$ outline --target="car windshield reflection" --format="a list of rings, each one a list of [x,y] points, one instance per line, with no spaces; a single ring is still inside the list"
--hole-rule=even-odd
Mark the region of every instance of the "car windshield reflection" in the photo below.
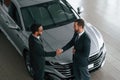
[[[46,3],[33,6],[32,6],[21,8],[23,19],[25,26],[26,30],[28,31],[30,30],[30,26],[34,23],[41,24],[45,27],[43,28],[46,29],[52,28],[62,23],[63,24],[67,22],[70,22],[75,20],[76,18],[74,14],[70,8],[65,4],[61,2],[62,3],[58,2],[60,3],[54,1]]]

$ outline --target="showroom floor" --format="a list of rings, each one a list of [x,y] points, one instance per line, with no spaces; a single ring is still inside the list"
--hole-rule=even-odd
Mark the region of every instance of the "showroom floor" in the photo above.
[[[84,9],[83,13],[81,14],[84,18],[98,29],[102,34],[104,38],[106,47],[107,49],[106,63],[105,64],[102,68],[96,71],[91,73],[91,79],[94,80],[120,80],[120,44],[120,0],[82,0],[81,3],[83,5]],[[0,80],[32,80],[30,76],[28,74],[25,68],[24,61],[22,57],[20,56],[16,50],[2,33],[0,31]]]
[[[120,74],[120,45],[119,46],[120,42],[120,21],[119,23],[120,19],[120,1],[118,0],[91,0],[93,1],[89,0],[83,0],[82,4],[84,8],[84,10],[82,14],[82,15],[86,20],[92,24],[98,28],[96,29],[99,29],[102,34],[104,38],[106,47],[107,49],[107,53],[106,62],[104,66],[99,70],[92,73],[91,72],[92,80],[119,80],[120,78],[119,74]]]

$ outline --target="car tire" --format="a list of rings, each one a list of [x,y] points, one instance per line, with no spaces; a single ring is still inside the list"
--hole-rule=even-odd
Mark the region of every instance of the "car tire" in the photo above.
[[[26,68],[31,77],[33,77],[34,73],[34,72],[31,65],[30,60],[30,56],[28,51],[25,51],[24,54],[24,59]]]

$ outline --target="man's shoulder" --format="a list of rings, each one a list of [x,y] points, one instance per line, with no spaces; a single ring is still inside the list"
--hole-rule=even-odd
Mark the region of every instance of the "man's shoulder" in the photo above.
[[[31,34],[30,35],[28,41],[31,42],[36,41],[34,36]]]
[[[30,34],[29,39],[29,40],[33,38],[32,34]]]
[[[84,32],[84,38],[90,40],[90,38],[88,34],[89,33]]]

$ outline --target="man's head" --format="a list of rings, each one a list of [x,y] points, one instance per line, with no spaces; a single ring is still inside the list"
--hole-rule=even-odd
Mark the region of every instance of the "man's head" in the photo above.
[[[74,21],[74,28],[75,32],[80,33],[84,30],[84,20],[82,19],[78,19]]]
[[[39,36],[42,35],[43,31],[43,28],[41,24],[33,24],[31,27],[32,34],[37,35],[35,36]]]

